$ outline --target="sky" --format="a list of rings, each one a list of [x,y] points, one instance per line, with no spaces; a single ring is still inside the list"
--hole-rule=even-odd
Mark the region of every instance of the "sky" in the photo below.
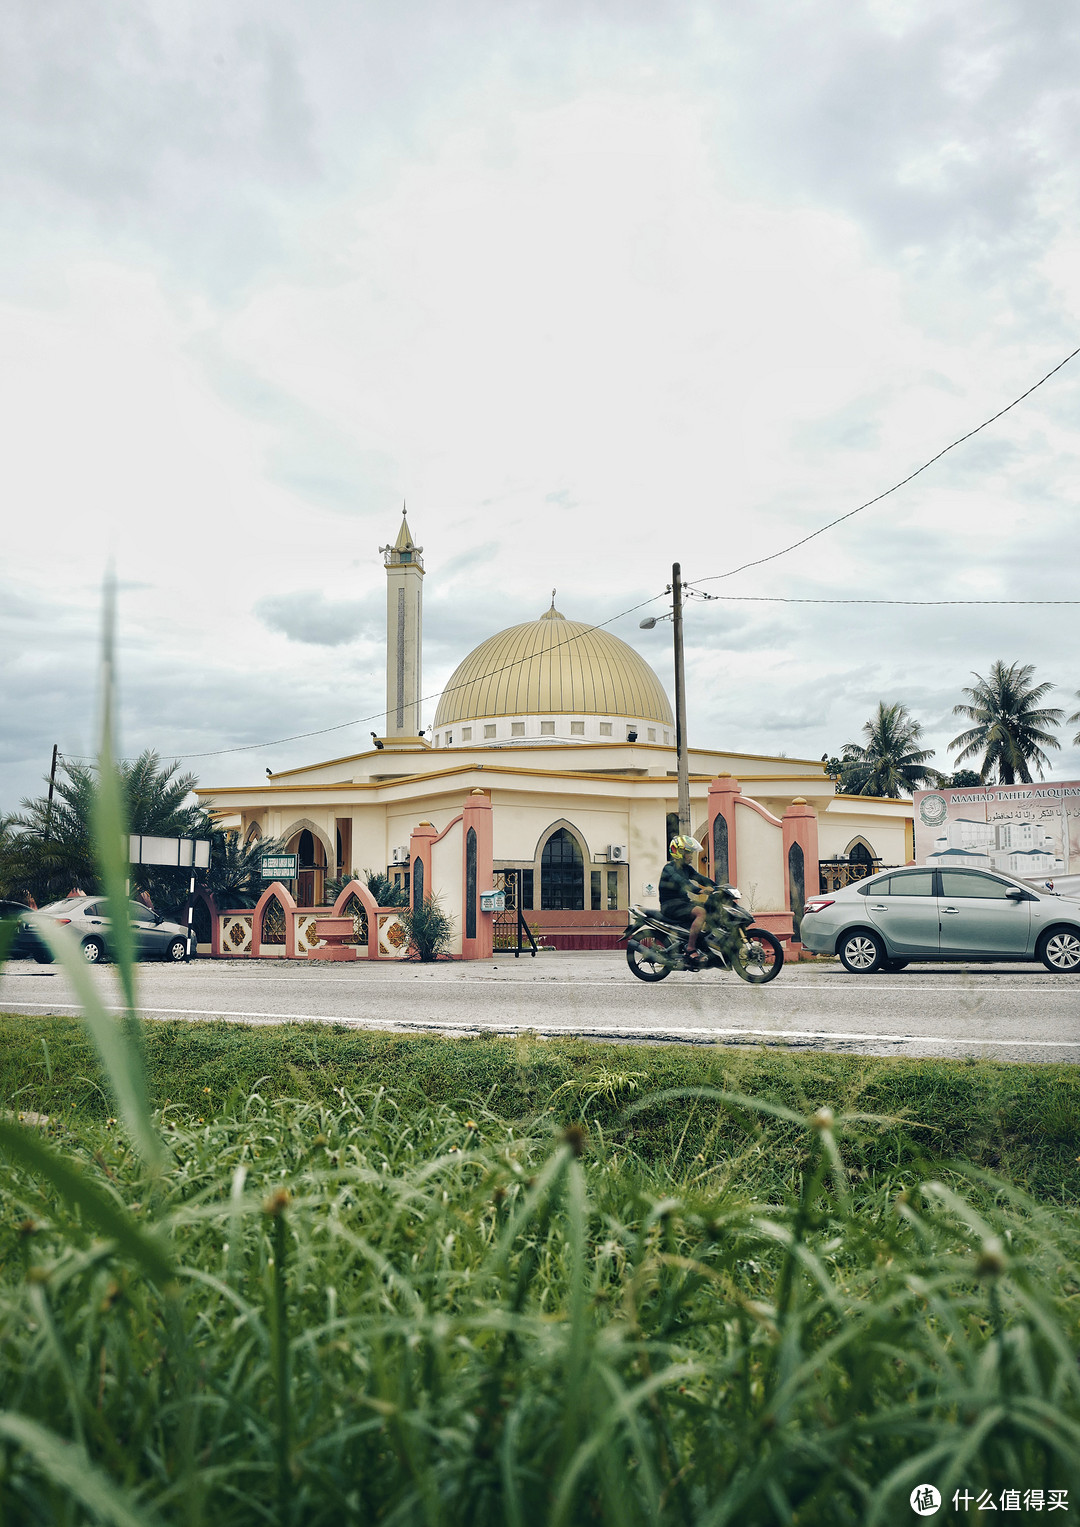
[[[385,708],[385,580],[378,547],[395,537],[403,500],[425,558],[424,720],[456,665],[477,642],[556,603],[567,618],[610,625],[671,683],[670,624],[639,630],[642,615],[664,613],[672,562],[726,602],[690,601],[685,617],[690,744],[814,759],[854,741],[879,700],[907,704],[945,770],[963,688],[998,659],[1031,663],[1067,716],[1080,708],[1079,607],[741,604],[744,599],[1080,599],[1080,356],[1013,411],[895,494],[790,554],[724,579],[880,493],[1029,387],[1080,343],[1080,13],[1064,0],[653,1],[396,0],[396,4],[12,0],[0,11],[0,502],[0,811],[41,790],[53,743],[70,759],[93,753],[103,578],[117,570],[122,751],[153,748],[213,787],[361,750]],[[1080,778],[1076,725],[1062,726],[1053,777]]]

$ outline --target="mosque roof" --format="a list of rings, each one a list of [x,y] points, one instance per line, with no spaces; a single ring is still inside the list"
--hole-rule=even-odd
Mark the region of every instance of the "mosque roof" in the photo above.
[[[657,674],[637,652],[613,633],[566,619],[556,608],[552,607],[538,619],[508,628],[477,646],[455,670],[438,704],[433,727],[463,720],[498,717],[555,714],[599,715],[654,720],[668,726],[674,725],[670,704]]]

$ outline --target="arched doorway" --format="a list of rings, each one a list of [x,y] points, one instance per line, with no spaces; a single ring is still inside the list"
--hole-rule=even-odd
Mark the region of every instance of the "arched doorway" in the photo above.
[[[875,857],[866,842],[861,839],[855,839],[847,849],[847,857],[849,864],[849,878],[853,880],[866,878],[874,872],[875,864]]]
[[[325,850],[320,840],[309,830],[305,828],[289,843],[289,851],[298,854],[298,872],[296,898],[297,905],[307,907],[320,905],[324,887],[326,860]]]
[[[541,855],[541,910],[584,911],[584,863],[581,848],[574,836],[565,829],[559,829],[545,842]]]

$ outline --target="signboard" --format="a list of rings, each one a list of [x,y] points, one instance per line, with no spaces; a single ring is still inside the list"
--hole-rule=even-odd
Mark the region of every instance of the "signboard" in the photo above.
[[[130,863],[172,867],[192,868],[194,854],[194,867],[204,869],[209,868],[210,856],[210,841],[187,838],[176,838],[131,834],[129,845]]]
[[[999,871],[1039,885],[1051,879],[1060,891],[1062,880],[1080,877],[1080,781],[950,788],[914,792],[915,856],[917,864],[944,867],[953,865]]]
[[[505,910],[505,892],[500,890],[481,891],[480,898],[480,911],[485,912],[500,912]]]
[[[298,874],[298,855],[294,854],[265,855],[261,861],[261,871],[262,879],[268,881],[288,881],[296,879]]]

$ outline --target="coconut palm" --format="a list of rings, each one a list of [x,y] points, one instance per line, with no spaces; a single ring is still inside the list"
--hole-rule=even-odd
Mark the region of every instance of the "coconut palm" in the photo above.
[[[1068,724],[1080,723],[1080,709],[1077,712],[1067,718]],[[1075,745],[1080,745],[1080,732],[1079,730],[1072,740]],[[1080,700],[1080,690],[1076,690],[1076,698]]]
[[[1037,767],[1040,778],[1050,763],[1044,748],[1060,748],[1060,742],[1045,729],[1062,722],[1062,709],[1041,707],[1040,703],[1054,686],[1051,682],[1033,683],[1034,665],[1014,663],[1007,666],[1000,660],[993,663],[987,678],[975,673],[976,685],[961,690],[970,700],[954,706],[954,713],[976,723],[948,744],[950,750],[958,749],[956,763],[981,754],[980,779],[984,782],[1007,784],[1032,781],[1031,765]]]
[[[922,730],[921,723],[912,718],[906,707],[899,703],[889,705],[882,701],[874,714],[862,727],[865,744],[846,743],[842,751],[842,787],[846,793],[896,798],[936,779],[936,771],[927,766],[934,750],[921,750],[917,746]]]

